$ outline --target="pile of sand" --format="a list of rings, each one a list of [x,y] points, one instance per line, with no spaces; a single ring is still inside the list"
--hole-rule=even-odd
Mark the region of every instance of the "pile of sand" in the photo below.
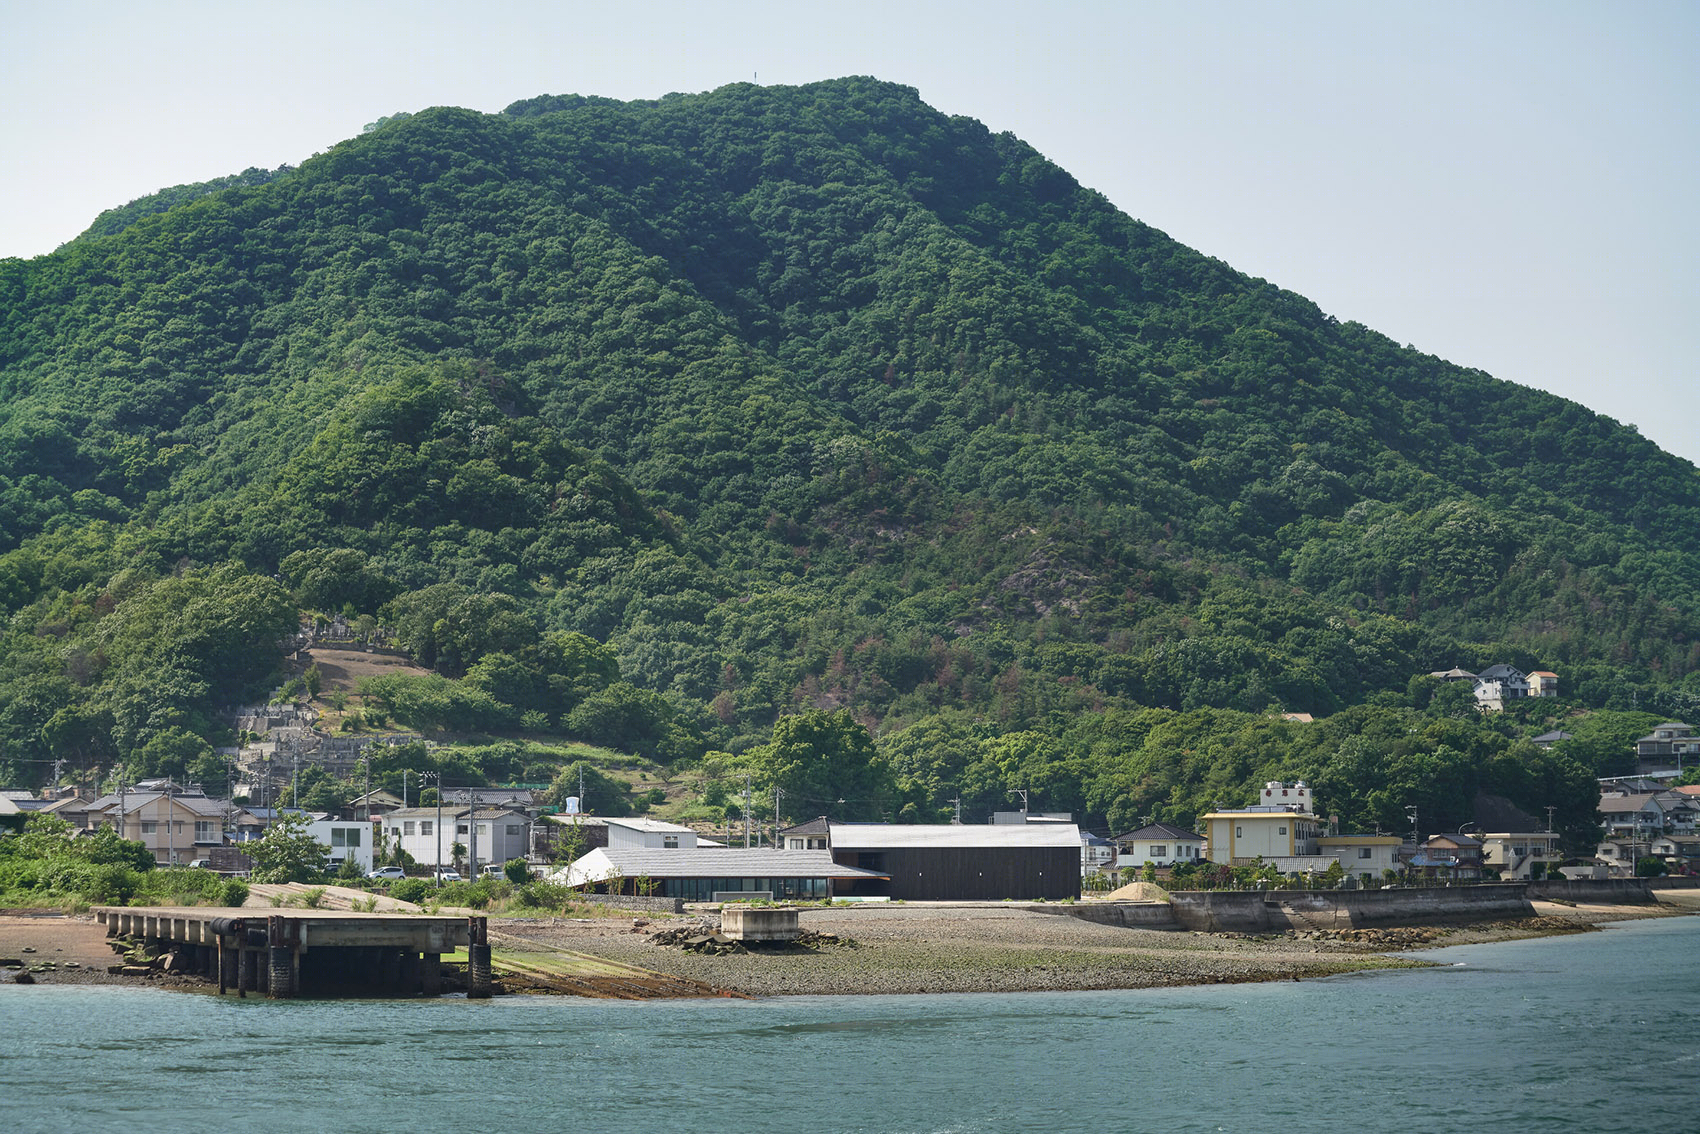
[[[1143,882],[1134,882],[1115,890],[1104,896],[1103,900],[1131,902],[1158,902],[1166,904],[1170,901],[1168,892],[1155,883]]]

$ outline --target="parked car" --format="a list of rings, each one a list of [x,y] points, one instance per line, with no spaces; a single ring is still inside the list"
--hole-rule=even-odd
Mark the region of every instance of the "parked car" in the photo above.
[[[438,869],[435,874],[436,880],[440,882],[458,882],[463,880],[458,871],[451,869]]]
[[[382,866],[368,872],[367,879],[399,880],[406,877],[405,872],[401,866]]]
[[[500,878],[504,877],[505,864],[497,863],[490,863],[482,867],[480,872],[482,876],[494,878]]]

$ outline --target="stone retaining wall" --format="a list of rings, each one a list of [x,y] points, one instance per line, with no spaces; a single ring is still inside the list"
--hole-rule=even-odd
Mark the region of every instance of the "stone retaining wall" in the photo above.
[[[574,902],[605,905],[627,910],[660,913],[683,914],[684,902],[681,898],[629,896],[588,893],[572,897]]]

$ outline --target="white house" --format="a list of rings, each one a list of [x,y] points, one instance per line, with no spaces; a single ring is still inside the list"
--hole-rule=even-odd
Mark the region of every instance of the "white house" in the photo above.
[[[1081,874],[1083,878],[1113,870],[1116,856],[1115,846],[1110,840],[1087,831],[1081,830]]]
[[[1528,879],[1535,864],[1555,864],[1561,862],[1560,844],[1561,836],[1556,832],[1501,832],[1481,834],[1477,836],[1482,845],[1483,865],[1498,869],[1501,879],[1514,880]]]
[[[1205,838],[1196,833],[1163,823],[1154,823],[1115,837],[1112,841],[1117,849],[1115,868],[1142,868],[1147,861],[1160,867],[1194,863],[1204,858]]]
[[[1649,833],[1662,833],[1666,826],[1664,809],[1655,793],[1604,793],[1598,806],[1608,837],[1621,835],[1644,836]]]
[[[1339,862],[1349,876],[1359,877],[1366,874],[1378,879],[1384,870],[1398,868],[1397,852],[1403,841],[1398,836],[1355,835],[1321,836],[1316,839],[1319,853],[1330,856]]]
[[[777,834],[785,850],[824,850],[830,848],[829,822],[825,816],[784,829]]]
[[[308,834],[329,849],[329,870],[336,871],[347,859],[353,859],[364,873],[371,871],[374,865],[373,858],[375,826],[371,820],[359,820],[315,819],[306,829]]]
[[[612,850],[631,849],[693,849],[698,846],[697,833],[689,827],[648,818],[609,818],[604,819],[607,830],[607,847]]]
[[[398,843],[418,864],[429,867],[451,867],[454,862],[453,848],[458,842],[464,851],[463,860],[471,870],[489,863],[502,864],[514,858],[524,858],[527,852],[529,820],[523,812],[497,808],[479,809],[474,816],[468,807],[444,807],[439,815],[438,809],[421,807],[395,810],[382,819],[385,838]]]
[[[1527,676],[1515,667],[1504,664],[1495,664],[1475,676],[1474,693],[1479,707],[1485,711],[1501,711],[1505,700],[1524,698],[1530,696],[1530,686]]]
[[[456,840],[468,846],[469,869],[474,872],[486,864],[502,864],[514,858],[524,858],[527,852],[530,820],[525,811],[506,808],[485,808],[476,810],[476,814],[464,813],[456,816]]]

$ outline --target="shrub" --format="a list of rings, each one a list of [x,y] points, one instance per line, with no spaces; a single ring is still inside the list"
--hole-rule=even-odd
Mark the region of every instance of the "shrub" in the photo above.
[[[240,907],[244,905],[250,894],[250,886],[245,882],[238,879],[229,879],[224,881],[220,889],[219,898],[219,905],[227,907]]]
[[[431,892],[433,888],[429,880],[418,878],[405,878],[395,882],[389,889],[389,896],[399,901],[414,903],[421,903]]]
[[[142,875],[126,866],[116,863],[84,864],[67,874],[67,880],[71,882],[67,889],[95,904],[124,905],[134,896],[142,883]]]
[[[529,882],[516,889],[515,901],[518,906],[532,909],[563,910],[576,901],[579,896],[577,891],[570,887],[546,881],[539,880]]]
[[[530,873],[528,865],[524,859],[516,858],[504,863],[503,872],[508,881],[517,886],[521,886],[530,881]]]
[[[440,896],[441,904],[445,905],[484,909],[495,899],[506,895],[509,888],[506,882],[498,882],[489,878],[482,878],[475,882],[448,882],[443,888]]]

